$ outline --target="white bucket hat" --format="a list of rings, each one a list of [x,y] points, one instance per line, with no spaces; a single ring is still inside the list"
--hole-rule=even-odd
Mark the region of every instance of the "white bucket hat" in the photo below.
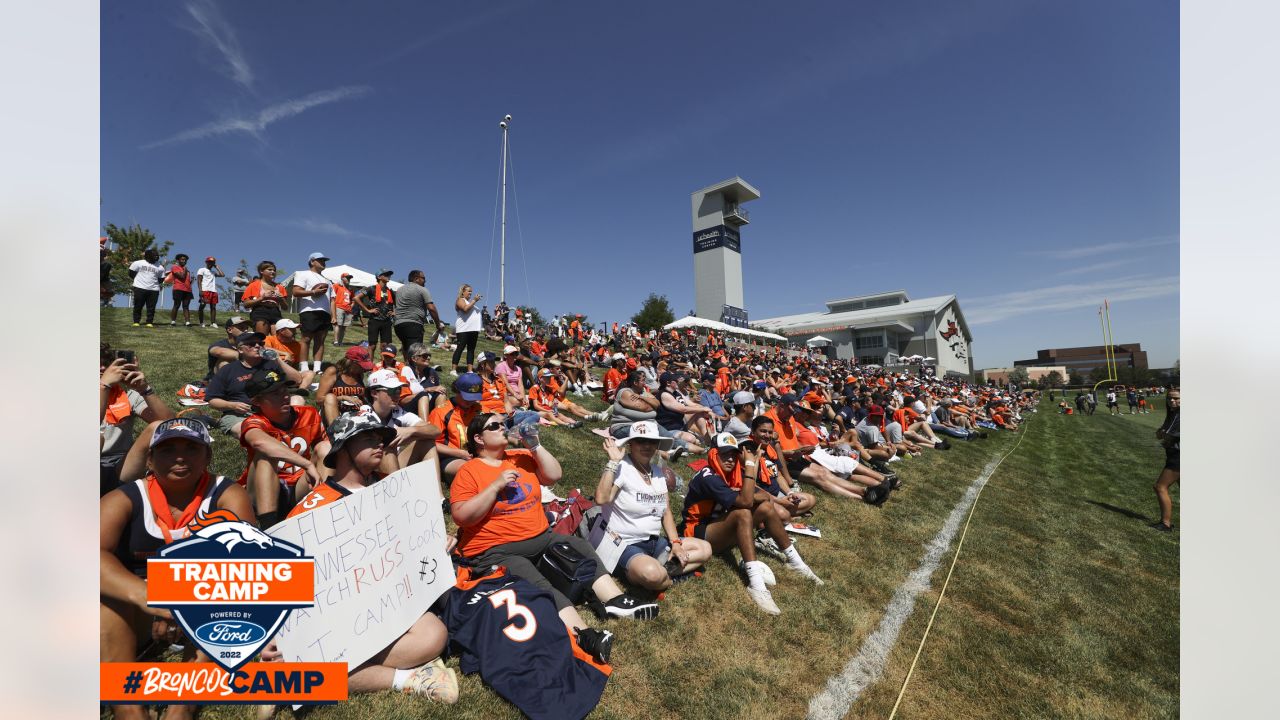
[[[657,441],[659,450],[667,450],[672,446],[673,440],[668,437],[662,437],[659,433],[659,429],[657,423],[651,420],[636,421],[630,426],[628,435],[616,441],[619,447],[625,446],[631,439],[648,439]]]

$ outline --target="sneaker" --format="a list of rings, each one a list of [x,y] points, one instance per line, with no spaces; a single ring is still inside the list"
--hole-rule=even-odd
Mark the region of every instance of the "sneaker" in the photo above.
[[[799,574],[802,576],[811,580],[820,586],[826,583],[820,578],[804,563],[796,564],[788,563],[784,566],[790,570]]]
[[[145,327],[149,328],[153,328],[156,326],[152,323],[147,323],[146,322]]]
[[[458,700],[459,690],[456,672],[447,666],[438,658],[431,662],[421,666],[413,671],[412,675],[405,681],[402,692],[421,695],[435,701],[452,704]]]
[[[777,584],[776,577],[770,567],[766,564],[757,560],[756,562],[760,570],[761,576],[763,581],[766,586],[773,586]],[[740,565],[740,569],[744,575],[750,576],[747,572],[747,564],[745,560]],[[785,561],[785,554],[782,556]]]
[[[757,550],[776,559],[781,559],[785,561],[785,555],[774,539],[762,533],[758,533],[755,539],[755,546]]]
[[[890,472],[885,474],[884,481],[893,491],[902,487],[902,481],[896,473]]]
[[[942,450],[948,450],[951,448],[951,444],[946,440],[942,439],[935,445],[935,449]]]
[[[781,610],[776,603],[767,589],[757,589],[747,586],[747,592],[751,598],[763,612],[772,615],[781,615]]]
[[[583,426],[583,420],[579,420],[571,423],[565,426],[569,429],[577,429]]]
[[[591,628],[581,628],[576,631],[576,640],[578,645],[598,662],[605,664],[609,663],[614,634],[610,631]]]
[[[900,462],[902,459],[900,455],[895,455],[891,457],[890,457],[887,462],[890,463],[896,462]]]
[[[627,594],[622,594],[605,603],[605,611],[609,616],[614,617],[647,620],[656,618],[660,612],[657,603],[641,601]]]
[[[169,325],[172,326],[170,327],[176,326],[176,321],[171,321]]]
[[[133,324],[132,322],[132,327],[139,327],[141,326],[140,323],[136,322],[134,322]]]
[[[674,449],[670,454],[669,458],[669,462],[673,463],[678,462],[681,457],[687,452],[687,448],[682,446]]]
[[[1158,531],[1163,532],[1171,532],[1174,528],[1174,526],[1168,525],[1164,525],[1162,521],[1157,521],[1148,525],[1149,527]]]
[[[187,327],[192,327],[193,324],[189,322],[185,322],[184,326]]]

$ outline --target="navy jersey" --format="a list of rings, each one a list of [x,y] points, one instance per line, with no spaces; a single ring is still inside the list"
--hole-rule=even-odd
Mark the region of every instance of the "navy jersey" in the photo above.
[[[146,478],[118,486],[131,503],[130,516],[123,529],[115,554],[125,568],[139,577],[146,577],[148,559],[156,556],[166,543],[163,532],[156,520],[146,485]],[[214,512],[222,494],[234,481],[218,475],[211,482],[197,514]],[[182,540],[190,535],[189,528],[182,528],[171,533],[174,540]]]
[[[595,708],[613,668],[596,662],[579,647],[560,618],[551,593],[508,573],[505,568],[461,568],[455,586],[442,597],[440,617],[448,629],[450,653],[460,656],[460,668],[466,675],[479,671],[483,681],[532,720],[547,718],[583,718]]]
[[[677,529],[679,535],[685,537],[697,537],[696,530],[698,526],[714,522],[722,517],[731,509],[739,494],[737,489],[730,488],[722,477],[709,466],[697,472],[689,483],[689,489],[684,501],[681,521]]]

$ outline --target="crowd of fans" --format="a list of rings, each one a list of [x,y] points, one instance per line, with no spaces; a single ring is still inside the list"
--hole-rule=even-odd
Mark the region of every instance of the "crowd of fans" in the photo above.
[[[501,305],[490,318],[469,284],[457,291],[452,349],[420,270],[410,271],[406,285],[392,292],[387,268],[368,289],[330,283],[322,274],[328,257],[314,252],[288,288],[277,282],[274,262],[261,261],[241,300],[249,315],[231,315],[203,360],[208,375],[186,389],[195,411],[177,417],[151,386],[135,353],[101,346],[102,659],[132,659],[150,642],[175,641],[179,633],[169,613],[145,605],[145,556],[188,534],[197,510],[227,509],[263,528],[359,491],[394,471],[422,462],[437,464],[455,533],[448,548],[462,568],[501,567],[549,593],[575,644],[599,664],[610,661],[613,631],[588,626],[577,608],[587,606],[600,617],[651,620],[660,614],[655,595],[703,570],[713,554],[736,551],[747,596],[767,615],[783,613],[768,589],[781,580],[761,557],[772,557],[799,579],[820,585],[835,568],[810,568],[790,536],[816,530],[808,520],[818,504],[864,503],[882,507],[903,483],[902,460],[988,437],[988,432],[1016,432],[1039,395],[901,372],[690,332],[641,331],[632,325],[587,327],[575,316],[539,328]],[[403,638],[350,676],[352,692],[393,688],[449,702],[457,699],[457,678],[439,659],[448,635],[438,616],[429,612]],[[592,495],[603,510],[573,534],[555,533],[544,509],[544,491],[563,479],[561,461],[540,441],[542,432],[594,431],[601,436],[604,463]],[[579,597],[548,578],[538,559],[559,540],[591,565]],[[244,454],[237,478],[209,477],[213,431],[236,438]],[[357,346],[342,343],[356,306],[368,320],[368,340]],[[136,271],[162,283],[175,275],[148,257]],[[502,354],[474,351],[481,332],[504,343]],[[135,296],[134,318],[155,303],[145,288]],[[339,357],[325,360],[328,332],[335,327]],[[694,472],[686,486],[674,468],[684,462]],[[589,395],[604,402],[599,412],[585,407]],[[452,351],[447,367],[432,360]],[[220,278],[214,258],[205,267]],[[284,315],[296,306],[298,321]]]

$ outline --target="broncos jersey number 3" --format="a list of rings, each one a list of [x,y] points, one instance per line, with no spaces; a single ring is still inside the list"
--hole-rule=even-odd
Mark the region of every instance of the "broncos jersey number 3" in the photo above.
[[[500,608],[505,605],[508,617],[512,622],[503,627],[503,634],[515,642],[524,642],[532,638],[537,632],[538,627],[536,617],[529,608],[517,602],[515,592],[510,589],[504,589],[488,597],[489,601],[495,609]]]

